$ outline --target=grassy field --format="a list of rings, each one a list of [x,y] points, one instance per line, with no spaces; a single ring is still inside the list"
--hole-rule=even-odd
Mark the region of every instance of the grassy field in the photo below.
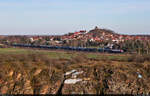
[[[96,59],[101,59],[116,60],[127,60],[129,55],[123,54],[113,54],[95,53],[81,52],[65,51],[47,50],[31,49],[14,48],[13,48],[0,48],[0,54],[43,54],[47,55],[51,58],[56,59],[69,59],[73,57],[75,57],[79,55],[84,54],[87,58]]]
[[[28,49],[14,48],[1,48],[0,50],[0,54],[42,54],[47,55],[52,58],[57,59],[61,58],[68,59],[73,55],[71,54],[69,54],[65,52],[59,52],[44,50],[32,49]]]

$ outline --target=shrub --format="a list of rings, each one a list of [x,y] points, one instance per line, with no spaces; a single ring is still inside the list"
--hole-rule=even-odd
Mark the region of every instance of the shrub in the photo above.
[[[143,55],[144,60],[146,61],[150,61],[150,54],[146,54],[148,55]]]
[[[87,56],[84,54],[79,54],[78,56],[71,58],[70,62],[71,64],[82,63],[88,60]]]
[[[137,55],[134,60],[136,62],[143,63],[145,60],[146,59],[142,56]]]
[[[146,55],[133,55],[128,58],[128,62],[132,62],[143,63],[145,61],[150,59],[150,57],[149,57]]]

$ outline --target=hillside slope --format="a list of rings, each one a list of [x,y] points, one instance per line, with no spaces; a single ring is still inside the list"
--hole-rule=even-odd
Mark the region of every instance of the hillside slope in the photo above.
[[[93,37],[99,36],[98,37],[105,35],[120,35],[111,30],[107,29],[101,29],[97,27],[95,27],[95,29],[89,31],[88,34],[93,34]]]
[[[98,59],[90,59],[86,57],[86,54],[79,54],[75,57],[68,59],[58,58],[60,59],[53,59],[43,54],[35,54],[37,53],[31,54],[32,53],[24,54],[11,54],[7,53],[7,54],[0,53],[0,94],[56,94],[60,88],[59,94],[68,94],[138,94],[142,93],[146,94],[150,93],[150,74],[149,76],[150,64],[149,57],[145,57],[148,59],[141,59],[142,57],[135,58],[136,56],[127,60],[121,60],[112,59],[112,60],[104,58]],[[74,54],[73,52],[68,54]],[[64,74],[66,75],[64,80]]]

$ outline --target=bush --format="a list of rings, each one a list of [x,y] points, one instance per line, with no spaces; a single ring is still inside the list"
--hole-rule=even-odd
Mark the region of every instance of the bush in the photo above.
[[[128,62],[135,62],[142,63],[146,61],[150,61],[150,55],[133,55],[128,58]]]
[[[146,61],[150,61],[150,54],[146,55],[143,55],[143,56],[145,60]]]
[[[141,56],[137,55],[134,60],[136,62],[143,63],[145,60],[143,56]]]
[[[87,56],[84,54],[79,54],[78,56],[71,58],[70,62],[71,64],[82,63],[88,60]]]

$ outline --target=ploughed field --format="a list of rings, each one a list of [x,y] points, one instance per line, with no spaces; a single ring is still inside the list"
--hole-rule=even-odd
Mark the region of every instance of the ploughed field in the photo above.
[[[138,94],[142,93],[146,94],[150,93],[150,55],[145,55],[141,56],[137,55],[119,54],[112,54],[92,53],[61,51],[53,51],[33,49],[9,48],[1,48],[0,51],[0,94],[62,94],[119,94]]]

